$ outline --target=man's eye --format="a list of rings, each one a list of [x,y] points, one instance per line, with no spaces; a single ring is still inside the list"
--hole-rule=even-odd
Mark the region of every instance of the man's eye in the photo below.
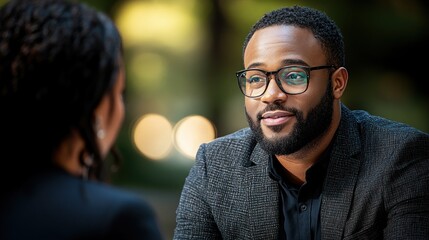
[[[248,80],[249,83],[252,84],[264,83],[265,82],[265,78],[261,76],[257,75],[253,75],[255,76],[251,76]]]
[[[297,85],[306,84],[307,82],[307,77],[306,73],[302,72],[290,72],[282,76],[283,81],[289,85]]]

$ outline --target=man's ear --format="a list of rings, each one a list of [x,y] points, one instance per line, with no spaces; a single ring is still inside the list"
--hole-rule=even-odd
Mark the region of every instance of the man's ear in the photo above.
[[[331,78],[333,90],[333,95],[335,99],[340,99],[342,96],[346,88],[348,80],[348,72],[346,68],[344,67],[340,67],[334,71]]]

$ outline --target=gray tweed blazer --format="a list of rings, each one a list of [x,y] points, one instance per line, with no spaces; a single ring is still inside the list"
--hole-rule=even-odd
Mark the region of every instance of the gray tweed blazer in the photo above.
[[[322,194],[321,217],[322,239],[429,239],[429,135],[403,124],[370,115],[363,111],[351,111],[343,105],[341,122],[335,139]],[[279,189],[277,183],[268,176],[268,162],[269,156],[256,142],[250,130],[247,128],[202,145],[197,153],[196,162],[186,179],[177,210],[176,227],[173,239],[277,239],[280,231],[279,220]]]

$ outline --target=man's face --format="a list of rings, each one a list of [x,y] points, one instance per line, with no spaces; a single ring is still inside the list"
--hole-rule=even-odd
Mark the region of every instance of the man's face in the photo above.
[[[310,147],[314,140],[323,135],[328,128],[332,120],[333,102],[332,88],[329,79],[329,69],[312,70],[308,90],[298,95],[290,95],[283,92],[277,85],[272,76],[266,91],[260,98],[245,98],[246,115],[250,126],[262,147],[272,154],[281,155],[291,154],[305,147]],[[320,44],[309,30],[296,27],[283,25],[270,27],[256,31],[245,50],[244,59],[245,69],[256,68],[266,71],[275,71],[281,67],[296,65],[313,67],[327,64],[325,56]]]

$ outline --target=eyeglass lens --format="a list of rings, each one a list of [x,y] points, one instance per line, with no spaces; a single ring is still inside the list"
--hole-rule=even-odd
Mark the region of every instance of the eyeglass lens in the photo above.
[[[289,67],[281,69],[276,73],[274,73],[281,84],[281,88],[287,93],[292,94],[298,94],[303,92],[306,90],[308,83],[308,76],[307,71],[301,68],[297,67]],[[245,95],[253,97],[261,96],[265,91],[269,82],[268,77],[266,73],[260,70],[245,70],[239,77],[240,85],[241,89]]]

